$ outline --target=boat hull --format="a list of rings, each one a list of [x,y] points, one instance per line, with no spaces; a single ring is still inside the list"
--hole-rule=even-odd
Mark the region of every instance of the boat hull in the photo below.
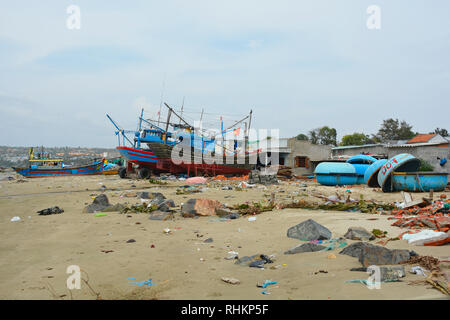
[[[357,184],[358,179],[358,175],[354,166],[349,163],[321,162],[316,168],[314,172],[318,183],[328,186],[334,186],[353,185]]]
[[[381,167],[385,165],[387,161],[387,159],[380,159],[370,165],[367,169],[364,174],[364,183],[368,185],[370,187],[381,187],[378,183],[377,177],[378,173],[381,168]]]
[[[189,175],[195,175],[199,174],[214,175],[222,174],[233,175],[243,175],[247,174],[253,169],[254,165],[248,164],[248,158],[246,159],[247,163],[241,164],[236,162],[231,164],[209,164],[197,159],[192,158],[191,163],[185,163],[175,164],[171,158],[172,148],[174,147],[160,143],[148,143],[150,150],[145,151],[140,149],[125,147],[117,147],[122,156],[127,159],[128,162],[136,165],[140,168],[146,168],[156,172],[181,173],[185,173]],[[193,158],[195,153],[192,152]]]
[[[448,173],[422,172],[394,172],[392,178],[394,190],[399,191],[423,192],[427,192],[431,190],[438,192],[444,191],[447,185]]]
[[[419,169],[420,165],[420,160],[414,157],[413,155],[405,153],[406,154],[399,154],[389,159],[380,169],[377,177],[378,183],[382,189],[383,192],[389,192],[393,191],[393,184],[391,181],[392,174],[397,171],[402,172],[415,172]]]
[[[25,177],[30,178],[55,177],[56,176],[69,176],[88,175],[92,175],[101,174],[103,170],[103,161],[97,161],[92,164],[84,166],[74,167],[52,168],[17,168],[13,167],[13,170]]]

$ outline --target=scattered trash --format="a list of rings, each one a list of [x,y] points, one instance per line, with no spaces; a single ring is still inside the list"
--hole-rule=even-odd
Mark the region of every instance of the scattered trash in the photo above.
[[[45,209],[36,212],[40,215],[44,215],[59,214],[64,212],[64,210],[59,208],[59,207],[57,206]]]
[[[240,284],[240,280],[233,278],[222,277],[221,280],[227,283],[235,285],[236,284]]]
[[[265,281],[261,283],[257,283],[257,287],[266,288],[267,286],[277,284],[277,281],[267,280],[265,280]]]
[[[320,270],[316,272],[313,274],[324,273],[325,273],[325,274],[329,272],[325,270]]]
[[[139,282],[129,282],[130,284],[134,284],[140,286],[138,287],[147,286],[149,287],[156,284],[152,282],[152,279],[150,279],[145,281]],[[137,280],[133,277],[129,277],[128,280]]]
[[[414,234],[404,234],[402,238],[403,240],[407,240],[409,244],[416,245],[427,245],[433,243],[436,245],[442,245],[446,243],[450,242],[450,234],[443,232],[438,232],[431,230],[423,230],[419,232]]]
[[[14,222],[19,221],[22,219],[20,217],[16,216],[10,219],[12,220],[9,221]]]
[[[249,216],[248,221],[256,221],[256,217],[250,217]]]
[[[96,216],[94,217],[100,217],[107,216],[107,214],[105,213],[98,213],[94,215]]]
[[[426,270],[419,266],[416,266],[412,267],[410,272],[414,274],[425,276],[426,276],[426,272],[427,272]]]

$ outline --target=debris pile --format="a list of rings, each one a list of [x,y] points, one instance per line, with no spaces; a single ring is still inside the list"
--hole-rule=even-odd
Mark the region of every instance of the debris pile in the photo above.
[[[278,184],[277,174],[265,174],[257,170],[254,170],[249,173],[249,177],[248,182],[250,184],[260,184],[267,185]]]

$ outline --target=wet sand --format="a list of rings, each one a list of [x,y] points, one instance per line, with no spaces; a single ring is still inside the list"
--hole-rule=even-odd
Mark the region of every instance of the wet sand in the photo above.
[[[320,186],[313,182],[307,182],[306,192],[299,185],[283,182],[277,186],[249,189],[243,191],[227,190],[211,186],[203,192],[189,195],[176,195],[176,187],[185,184],[176,180],[164,186],[151,185],[148,181],[121,179],[117,176],[89,176],[85,177],[66,177],[4,181],[0,181],[0,299],[140,299],[372,299],[438,299],[447,298],[441,292],[426,285],[409,285],[410,281],[424,279],[409,273],[410,266],[406,266],[407,274],[401,282],[381,284],[381,289],[370,290],[365,285],[344,282],[353,279],[367,279],[368,273],[348,271],[361,266],[356,258],[337,254],[341,250],[286,255],[282,252],[302,242],[286,237],[288,228],[310,218],[330,229],[334,238],[344,235],[350,226],[359,226],[371,230],[375,228],[387,231],[389,237],[395,237],[407,230],[391,226],[393,220],[387,220],[388,216],[349,212],[294,209],[276,210],[256,215],[256,221],[248,221],[247,217],[228,221],[219,221],[216,217],[184,218],[178,215],[174,221],[150,221],[147,214],[120,214],[112,211],[101,217],[82,212],[85,206],[91,203],[93,196],[102,193],[100,187],[106,185],[105,193],[112,204],[121,203],[135,204],[141,201],[136,198],[121,197],[125,190],[159,192],[179,205],[191,198],[206,198],[218,200],[228,205],[265,199],[265,195],[275,191],[277,202],[305,198],[319,200],[310,194],[316,192],[328,195],[335,194],[337,188]],[[228,251],[237,251],[241,257],[257,254],[275,255],[276,261],[263,270],[235,265],[233,260],[225,260]],[[389,242],[385,247],[413,250],[422,255],[430,255],[441,258],[450,256],[449,246],[433,247],[413,246],[402,240]],[[401,201],[400,193],[385,194],[363,186],[351,187],[353,199],[358,199],[361,193],[365,199],[374,199],[387,202]],[[66,284],[67,277],[66,268],[71,265],[81,266],[83,279],[80,290],[68,290]],[[62,214],[39,216],[36,211],[57,205],[65,210]],[[255,283],[270,279],[279,283],[268,288],[270,295],[263,295]],[[222,277],[238,278],[241,283],[235,286],[221,281]],[[150,280],[154,283],[149,287],[140,287],[129,282]],[[416,193],[412,197],[419,199],[427,194]],[[10,221],[15,215],[22,219],[16,223]],[[164,228],[171,228],[172,234],[164,234]],[[212,243],[203,243],[206,238],[214,238]],[[336,254],[336,259],[326,258],[331,253]],[[321,269],[329,272],[314,274]],[[137,242],[127,243],[130,238]],[[280,266],[277,270],[269,266]],[[341,194],[346,190],[339,187]]]

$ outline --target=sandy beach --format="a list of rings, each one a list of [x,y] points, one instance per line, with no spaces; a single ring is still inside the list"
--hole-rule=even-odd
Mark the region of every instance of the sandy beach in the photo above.
[[[177,214],[174,220],[165,221],[150,220],[147,213],[128,213],[108,212],[105,217],[82,212],[97,194],[105,193],[111,203],[138,204],[141,199],[122,196],[127,192],[145,191],[160,192],[179,206],[191,198],[214,199],[228,205],[266,199],[265,195],[275,192],[276,201],[306,198],[313,199],[311,192],[319,192],[325,195],[336,194],[336,187],[323,187],[312,181],[306,182],[306,190],[299,192],[298,183],[285,182],[264,188],[252,188],[241,191],[220,189],[220,185],[227,185],[231,182],[216,182],[208,184],[203,192],[186,195],[176,195],[177,187],[183,185],[183,181],[171,181],[166,185],[155,185],[146,180],[121,179],[117,176],[62,177],[35,179],[4,180],[0,182],[0,299],[263,299],[446,299],[444,294],[428,285],[411,285],[411,281],[420,280],[424,277],[409,273],[411,266],[406,265],[406,276],[401,282],[383,283],[380,289],[369,290],[364,284],[344,282],[353,279],[367,279],[368,273],[349,270],[361,266],[356,258],[338,254],[341,249],[325,252],[316,252],[287,255],[282,253],[302,242],[286,236],[287,229],[310,218],[330,229],[334,238],[343,236],[350,226],[386,230],[389,237],[395,237],[406,230],[393,226],[387,215],[296,209],[275,210],[257,215],[255,221],[249,221],[246,216],[234,220],[222,221],[215,217],[184,218]],[[274,268],[259,269],[235,265],[233,260],[226,260],[229,251],[239,252],[239,257],[257,254],[274,255]],[[413,250],[422,255],[430,255],[441,259],[450,256],[449,246],[426,247],[409,245],[405,240],[389,241],[385,247]],[[362,193],[364,198],[387,202],[402,201],[400,193],[383,193],[364,186],[351,187],[351,197],[358,200]],[[66,285],[67,269],[71,265],[79,265],[82,271],[81,289],[69,290]],[[256,283],[271,279],[278,283],[269,290],[269,295],[262,294]],[[39,216],[36,211],[57,205],[65,211],[61,214]],[[240,284],[234,285],[223,282],[222,277],[239,278]],[[152,286],[137,286],[133,281],[145,281],[151,279]],[[426,194],[414,193],[414,197],[419,199]],[[20,221],[10,222],[14,216],[20,217]],[[167,227],[172,231],[169,235],[162,231]],[[335,260],[328,257],[330,253],[336,255]],[[204,243],[207,238],[213,238],[212,242]],[[348,245],[357,241],[348,240]],[[323,269],[328,273],[317,273]]]

